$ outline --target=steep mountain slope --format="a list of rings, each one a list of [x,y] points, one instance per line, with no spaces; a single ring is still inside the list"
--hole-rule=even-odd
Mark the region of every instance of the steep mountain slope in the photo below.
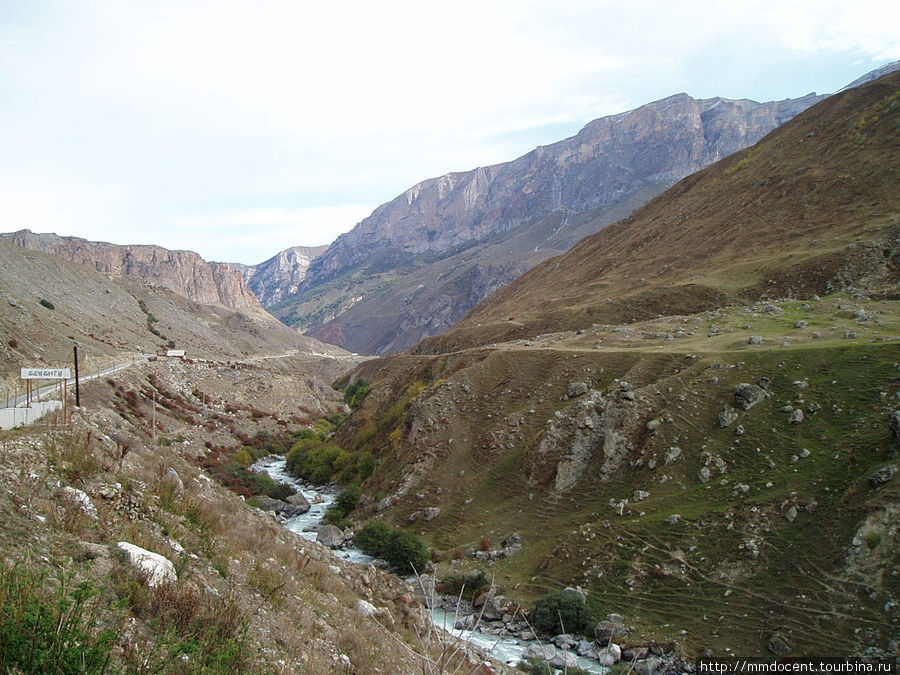
[[[271,258],[257,265],[245,265],[237,263],[228,263],[231,267],[241,273],[245,281],[265,308],[279,302],[285,297],[296,293],[301,282],[305,279],[307,271],[312,261],[326,250],[328,246],[308,247],[297,246],[282,251]]]
[[[677,180],[760,139],[766,133],[822,98],[812,94],[799,99],[761,104],[747,100],[697,99],[681,93],[625,113],[592,121],[574,137],[535,150],[514,161],[423,181],[387,204],[383,204],[312,263],[299,293],[272,307],[273,314],[313,335],[356,351],[382,353],[407,347],[423,337],[444,331],[477,301],[543,259],[565,250],[586,235],[619,218]],[[595,209],[590,219],[579,215]]]
[[[356,518],[382,517],[423,534],[434,548],[438,576],[481,568],[501,585],[500,593],[523,602],[566,586],[583,588],[596,619],[616,611],[630,628],[620,643],[633,649],[671,649],[689,656],[859,654],[892,655],[900,635],[900,478],[900,381],[897,376],[897,342],[900,338],[900,196],[896,190],[900,158],[900,74],[824,100],[747,150],[685,179],[631,216],[540,265],[484,302],[453,330],[408,352],[365,362],[346,381],[367,380],[372,388],[336,436],[345,449],[377,458]],[[523,545],[516,553],[501,544],[515,532]]]
[[[101,242],[94,242],[75,237],[61,237],[52,233],[36,234],[26,229],[11,233],[0,234],[3,239],[22,247],[51,254],[70,261],[90,266],[104,274],[138,278],[144,281],[157,284],[173,292],[200,303],[211,305],[220,305],[247,313],[255,313],[262,309],[259,302],[240,274],[225,263],[208,262],[192,251],[173,251],[150,245],[137,245],[123,246]]]
[[[762,143],[686,179],[622,221],[582,241],[568,253],[540,265],[472,311],[448,335],[426,341],[425,349],[477,344],[555,330],[591,327],[591,323],[642,319],[664,313],[693,311],[717,306],[726,301],[755,301],[766,295],[808,296],[861,286],[895,285],[897,278],[897,214],[900,207],[896,170],[897,136],[893,123],[898,107],[892,98],[897,76],[893,74],[855,95],[846,94],[819,104],[787,128],[776,130]]]

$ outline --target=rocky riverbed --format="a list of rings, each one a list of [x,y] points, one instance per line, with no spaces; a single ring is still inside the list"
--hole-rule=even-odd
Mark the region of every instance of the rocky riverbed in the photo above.
[[[495,585],[471,603],[438,593],[433,574],[426,573],[406,580],[420,600],[431,609],[435,624],[455,638],[468,642],[499,661],[513,666],[524,660],[533,659],[546,661],[555,668],[564,670],[578,667],[590,673],[605,673],[607,668],[622,662],[630,663],[638,675],[659,675],[694,671],[693,665],[681,660],[670,645],[651,643],[636,646],[627,638],[630,630],[622,616],[612,613],[597,624],[593,636],[563,634],[540,640],[532,630],[518,603],[502,595]],[[333,503],[338,491],[330,486],[313,486],[297,480],[286,470],[283,457],[272,456],[259,460],[252,468],[296,488],[299,495],[276,504],[278,499],[266,504],[268,511],[288,529],[330,548],[335,555],[358,564],[386,565],[350,545],[352,534],[321,522],[329,505]]]

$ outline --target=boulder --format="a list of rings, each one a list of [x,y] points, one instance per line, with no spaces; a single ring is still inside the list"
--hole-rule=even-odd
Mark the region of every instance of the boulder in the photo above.
[[[719,428],[725,428],[731,425],[737,420],[739,415],[735,408],[729,405],[725,405],[723,409],[718,416]]]
[[[288,497],[285,501],[299,510],[298,515],[310,511],[311,505],[305,496],[298,492]]]
[[[609,619],[598,622],[595,626],[594,631],[595,640],[601,647],[605,647],[614,642],[620,641],[625,637],[626,633],[625,627],[623,623],[619,621],[611,621]]]
[[[130,562],[143,576],[148,586],[152,588],[165,584],[177,582],[177,576],[173,563],[165,557],[127,542],[118,542],[117,546],[127,554]]]
[[[183,482],[176,470],[172,467],[168,467],[165,472],[162,479],[163,484],[171,488],[173,492],[176,496],[181,496],[184,492],[184,487]]]
[[[889,426],[891,433],[893,439],[900,439],[900,410],[895,410],[890,414],[889,421]]]
[[[897,470],[896,466],[893,464],[888,464],[878,469],[869,476],[868,481],[871,487],[876,488],[880,487],[890,482]]]
[[[766,399],[768,395],[766,391],[760,386],[748,383],[740,383],[732,390],[737,407],[743,410],[747,410]]]
[[[441,509],[438,507],[429,507],[424,510],[423,518],[425,522],[430,521],[437,517],[441,513]]]
[[[548,644],[531,644],[522,652],[522,659],[525,660],[535,659],[540,660],[549,661],[555,657],[557,652],[556,648],[552,645]]]
[[[597,658],[601,666],[609,667],[617,663],[621,660],[622,656],[621,648],[614,642],[598,651]]]
[[[783,634],[776,632],[770,636],[768,643],[768,649],[774,654],[779,657],[784,657],[792,652],[792,647]]]
[[[557,654],[552,658],[548,660],[550,666],[558,669],[565,670],[573,669],[578,667],[578,661],[574,654],[562,651],[557,651]]]
[[[309,510],[309,506],[305,509],[301,506],[295,506],[286,501],[269,497],[265,495],[261,495],[253,497],[253,503],[260,509],[266,512],[270,512],[283,517],[290,518],[305,513]]]
[[[344,532],[339,528],[333,525],[325,525],[318,530],[316,542],[322,545],[331,548],[338,548],[342,546],[345,539]]]
[[[98,519],[98,513],[95,506],[89,496],[83,491],[77,488],[67,486],[62,488],[63,498],[72,503],[87,516],[93,519]]]
[[[571,382],[568,384],[567,395],[570,398],[574,398],[586,394],[588,390],[587,384],[583,382]]]
[[[659,675],[665,671],[666,663],[664,659],[656,656],[649,656],[651,657],[634,662],[633,668],[637,675]]]

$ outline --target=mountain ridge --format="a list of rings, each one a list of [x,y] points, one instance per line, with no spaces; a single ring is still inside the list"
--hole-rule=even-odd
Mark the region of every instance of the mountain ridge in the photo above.
[[[167,249],[156,245],[121,245],[47,233],[35,233],[27,229],[0,234],[0,238],[23,248],[45,252],[76,263],[87,265],[104,274],[137,278],[157,284],[187,298],[203,304],[218,305],[250,314],[259,314],[264,312],[258,299],[245,282],[241,274],[226,263],[210,262],[191,251]]]
[[[589,122],[575,136],[535,149],[512,161],[423,180],[377,209],[312,262],[298,292],[269,307],[278,318],[310,335],[362,353],[381,354],[406,348],[424,338],[445,331],[480,299],[546,258],[563,251],[600,226],[613,222],[680,178],[755,141],[775,127],[823,97],[816,95],[761,104],[744,99],[694,99],[685,94],[676,94],[626,112]],[[603,224],[578,215],[594,208],[609,212]],[[481,292],[474,297],[463,279],[476,278]]]

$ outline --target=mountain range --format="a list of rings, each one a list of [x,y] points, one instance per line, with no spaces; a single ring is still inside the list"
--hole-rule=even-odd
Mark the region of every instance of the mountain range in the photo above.
[[[425,180],[379,208],[312,261],[297,293],[281,292],[281,300],[268,306],[275,316],[313,336],[361,353],[380,354],[407,348],[426,336],[440,334],[482,299],[539,262],[564,251],[585,236],[622,217],[681,178],[761,139],[765,134],[823,98],[812,93],[801,98],[767,103],[719,98],[697,99],[680,93],[621,114],[590,121],[576,136],[537,149],[513,161]]]

